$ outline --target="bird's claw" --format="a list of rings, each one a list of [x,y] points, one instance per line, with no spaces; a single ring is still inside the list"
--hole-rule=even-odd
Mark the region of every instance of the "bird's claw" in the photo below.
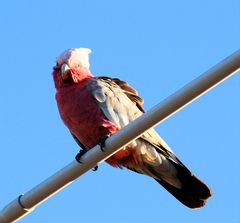
[[[99,143],[98,143],[100,146],[101,151],[104,152],[105,150],[104,149],[106,140],[110,137],[110,135],[106,135],[102,137],[101,136]]]
[[[97,171],[98,169],[98,165],[97,165],[91,169],[93,170],[91,171]]]
[[[78,163],[83,163],[81,161],[81,157],[88,151],[84,149],[85,150],[81,149],[75,157],[75,158]]]
[[[78,163],[83,163],[81,161],[81,157],[88,151],[86,150],[81,149],[77,155],[76,154],[75,158]],[[98,165],[92,168],[93,171],[97,171],[98,169]]]

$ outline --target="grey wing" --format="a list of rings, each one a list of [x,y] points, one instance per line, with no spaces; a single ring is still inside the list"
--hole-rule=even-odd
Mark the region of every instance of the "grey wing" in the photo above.
[[[106,117],[113,122],[121,129],[132,121],[140,116],[144,113],[144,109],[142,108],[143,100],[139,96],[136,90],[127,83],[116,78],[104,77],[98,77],[94,78],[89,86],[89,88],[98,104]],[[161,150],[163,149],[163,153],[168,154],[174,154],[170,148],[162,138],[158,135],[156,131],[152,128],[146,132],[141,136],[142,139],[157,147]]]
[[[99,78],[94,78],[89,86],[89,89],[106,117],[117,125],[120,129],[122,128],[135,119],[143,114],[144,111],[142,107],[141,108],[143,101],[138,95],[135,89],[134,89],[125,82],[118,79],[114,79],[106,77],[97,77]],[[137,158],[139,163],[139,167],[134,169],[135,172],[144,173],[155,178],[159,178],[159,173],[158,176],[151,171],[149,171],[146,164],[148,164],[151,166],[155,166],[162,173],[161,178],[165,179],[167,182],[171,182],[176,185],[178,184],[175,179],[176,171],[168,160],[171,159],[178,164],[178,160],[169,147],[160,136],[156,133],[154,129],[151,129],[146,132],[138,139],[133,142],[130,146],[137,148]]]

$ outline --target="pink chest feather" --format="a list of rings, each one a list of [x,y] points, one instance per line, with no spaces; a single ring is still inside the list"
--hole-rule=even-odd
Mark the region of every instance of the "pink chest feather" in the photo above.
[[[87,81],[86,81],[80,85],[76,85],[66,88],[61,89],[57,92],[56,97],[57,102],[59,110],[61,117],[65,124],[69,129],[79,140],[82,144],[88,148],[95,146],[104,135],[110,134],[115,132],[118,130],[115,124],[110,121],[106,119],[103,113],[95,101],[91,93],[87,88]]]

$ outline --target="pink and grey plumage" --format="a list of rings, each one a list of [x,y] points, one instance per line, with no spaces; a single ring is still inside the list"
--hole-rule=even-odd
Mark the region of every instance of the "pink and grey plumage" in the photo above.
[[[97,144],[106,135],[113,134],[133,120],[140,116],[144,111],[142,107],[143,100],[138,96],[138,92],[126,83],[116,78],[106,77],[94,77],[89,69],[89,57],[90,49],[82,48],[77,49],[73,48],[64,52],[57,58],[57,62],[53,72],[54,81],[57,93],[56,98],[61,118],[72,134],[77,142],[86,149],[90,149]],[[153,178],[181,202],[185,205],[191,208],[196,208],[204,206],[205,202],[211,195],[210,189],[200,180],[189,171],[157,133],[154,129],[150,129],[139,138],[124,148],[114,155],[107,159],[107,162],[114,167],[125,167],[136,172],[147,175]]]

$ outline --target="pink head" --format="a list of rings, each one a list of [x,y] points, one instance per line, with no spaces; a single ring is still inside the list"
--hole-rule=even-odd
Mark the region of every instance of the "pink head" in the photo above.
[[[90,66],[89,61],[89,55],[91,52],[91,50],[87,48],[72,48],[65,51],[57,57],[56,61],[56,65],[53,69],[53,74],[55,85],[55,86],[58,90],[59,88],[69,86],[80,83],[80,82],[89,78],[93,77],[89,69]]]

